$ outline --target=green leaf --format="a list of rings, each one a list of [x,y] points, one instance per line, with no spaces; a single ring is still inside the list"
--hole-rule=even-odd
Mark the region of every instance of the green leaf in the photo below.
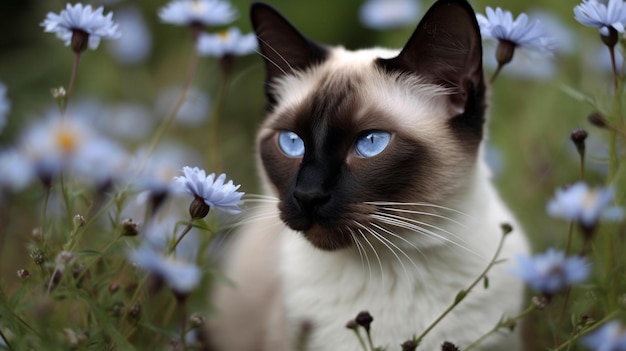
[[[87,256],[97,256],[102,255],[102,252],[95,250],[80,250],[76,252],[78,255]]]
[[[483,279],[483,284],[485,289],[488,289],[489,287],[489,280],[488,276],[485,275]]]
[[[461,302],[467,295],[467,291],[465,290],[461,290],[456,296],[454,302],[455,305]]]

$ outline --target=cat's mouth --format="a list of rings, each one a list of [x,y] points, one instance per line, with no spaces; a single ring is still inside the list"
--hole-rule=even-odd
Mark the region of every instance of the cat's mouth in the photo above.
[[[310,228],[300,231],[309,242],[314,246],[322,250],[329,251],[333,251],[345,248],[350,246],[353,244],[353,240],[349,233],[344,233],[339,227],[325,227],[314,223]]]

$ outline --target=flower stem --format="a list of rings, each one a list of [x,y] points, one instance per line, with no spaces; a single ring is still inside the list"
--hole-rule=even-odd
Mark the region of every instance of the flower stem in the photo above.
[[[616,64],[615,53],[614,46],[608,46],[609,51],[611,60],[612,69],[614,81],[614,85],[616,94],[618,89],[619,83],[619,75]]]
[[[448,315],[473,289],[478,283],[482,281],[490,269],[498,262],[498,258],[503,246],[505,238],[507,234],[503,234],[500,240],[496,250],[493,257],[487,266],[483,271],[466,289],[459,292],[452,303],[432,324],[415,339],[419,344],[426,335]]]
[[[12,351],[14,350],[7,338],[2,331],[1,327],[0,329],[0,338],[4,343],[7,346],[8,350]]]
[[[219,139],[218,134],[219,124],[219,120],[223,106],[226,94],[227,85],[229,78],[229,73],[223,70],[221,70],[219,89],[214,109],[212,113],[212,117],[209,124],[208,153],[210,157],[209,163],[218,173],[221,169],[221,159],[219,151]]]
[[[602,325],[606,322],[615,317],[620,311],[615,310],[606,316],[602,319],[591,326],[580,331],[574,334],[570,339],[559,345],[551,351],[558,351],[563,349],[566,347],[569,349],[573,343],[586,334],[596,329]]]
[[[179,236],[170,248],[169,253],[171,253],[175,251],[177,246],[182,240],[188,232],[192,229],[193,225],[193,219],[190,219],[189,222],[183,230]]]
[[[498,66],[496,70],[492,76],[490,80],[490,83],[493,84],[495,80],[499,75],[504,65],[502,64],[498,64]]]
[[[499,321],[492,329],[464,348],[464,351],[467,351],[479,345],[483,341],[487,338],[495,333],[502,328],[509,328],[515,325],[516,322],[529,314],[535,310],[537,306],[533,303],[528,306],[525,310],[521,312],[516,316]]]
[[[186,78],[179,96],[173,109],[164,122],[159,127],[153,136],[144,159],[138,168],[138,172],[141,172],[145,166],[150,156],[154,151],[160,140],[176,118],[180,109],[185,101],[195,75],[199,61],[199,57],[196,51],[194,49],[190,62]]]
[[[67,91],[65,97],[63,101],[62,110],[62,115],[64,116],[68,106],[69,100],[73,91],[77,75],[80,60],[81,56],[81,52],[75,52],[73,65]]]
[[[186,337],[187,329],[186,331],[187,321],[187,315],[186,311],[187,311],[185,299],[181,299],[183,300],[178,300],[178,304],[180,308],[180,312],[182,316],[181,321],[181,344],[183,348],[183,350],[187,351]]]

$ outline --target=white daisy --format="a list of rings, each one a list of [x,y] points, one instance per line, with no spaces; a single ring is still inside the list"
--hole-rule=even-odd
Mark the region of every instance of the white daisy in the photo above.
[[[541,52],[550,52],[554,43],[544,32],[539,21],[529,21],[528,17],[525,13],[521,13],[515,20],[510,11],[505,11],[498,7],[494,10],[490,7],[486,7],[486,16],[481,14],[477,14],[477,20],[479,24],[482,36],[487,39],[493,39],[499,41],[505,41],[513,44],[517,47],[521,47]]]
[[[233,27],[227,31],[216,34],[210,34],[202,33],[198,38],[196,48],[199,55],[204,56],[211,56],[220,58],[227,55],[240,56],[252,53],[257,49],[257,39],[254,33],[249,33],[243,36],[239,28]]]
[[[609,0],[607,5],[596,0],[583,0],[582,3],[574,7],[574,16],[576,20],[582,24],[587,26],[599,28],[600,33],[605,36],[609,36],[610,32],[610,28],[612,28],[618,32],[623,33],[625,29],[624,23],[626,15],[625,4],[623,0]]]
[[[164,22],[182,26],[197,25],[209,26],[214,25],[222,25],[230,23],[237,17],[237,12],[228,1],[220,0],[174,0],[159,10],[158,14],[160,19]]]
[[[600,218],[607,220],[618,221],[623,218],[623,209],[619,207],[611,206],[614,195],[614,188],[604,188],[590,189],[586,183],[579,182],[565,189],[558,189],[554,198],[547,204],[547,213],[554,217],[573,221],[577,222],[586,227],[592,227],[598,222]]]
[[[412,25],[416,23],[420,11],[420,7],[418,2],[414,0],[368,0],[360,7],[360,20],[367,27],[380,30],[395,28],[407,25]]]
[[[201,270],[197,265],[170,257],[166,257],[161,253],[146,245],[143,246],[129,252],[129,257],[132,262],[139,267],[152,273],[162,278],[170,287],[174,291],[179,294],[187,294],[194,290],[199,285],[201,278]]]
[[[117,25],[112,19],[113,13],[109,12],[105,17],[103,14],[103,7],[100,7],[93,11],[91,5],[84,6],[80,3],[73,5],[67,3],[66,9],[57,14],[50,12],[41,24],[46,32],[56,33],[57,37],[65,41],[66,46],[72,45],[72,38],[76,33],[80,33],[88,35],[88,47],[94,51],[99,45],[101,39],[116,39],[121,36]]]
[[[244,194],[243,192],[238,192],[240,185],[234,185],[231,179],[225,184],[226,174],[221,174],[216,179],[214,173],[207,176],[204,170],[195,167],[193,168],[185,166],[183,169],[184,176],[175,177],[174,180],[183,191],[197,198],[202,199],[209,207],[218,209],[231,214],[237,214],[241,212],[239,207],[243,201],[241,199]]]

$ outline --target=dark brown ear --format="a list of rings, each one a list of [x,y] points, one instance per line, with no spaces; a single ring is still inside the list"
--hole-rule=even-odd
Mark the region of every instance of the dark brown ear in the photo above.
[[[397,57],[390,59],[379,59],[378,63],[388,71],[398,71],[420,75],[432,83],[452,88],[455,93],[450,96],[452,105],[457,112],[462,113],[476,91],[484,91],[484,83],[482,65],[482,49],[480,32],[475,13],[466,0],[438,0],[428,11],[405,46]]]
[[[327,49],[306,38],[278,12],[267,4],[261,3],[253,3],[250,14],[252,25],[258,39],[260,51],[264,59],[266,67],[266,93],[271,106],[277,101],[271,90],[270,85],[275,79],[298,70],[302,70],[324,61],[327,56]]]

